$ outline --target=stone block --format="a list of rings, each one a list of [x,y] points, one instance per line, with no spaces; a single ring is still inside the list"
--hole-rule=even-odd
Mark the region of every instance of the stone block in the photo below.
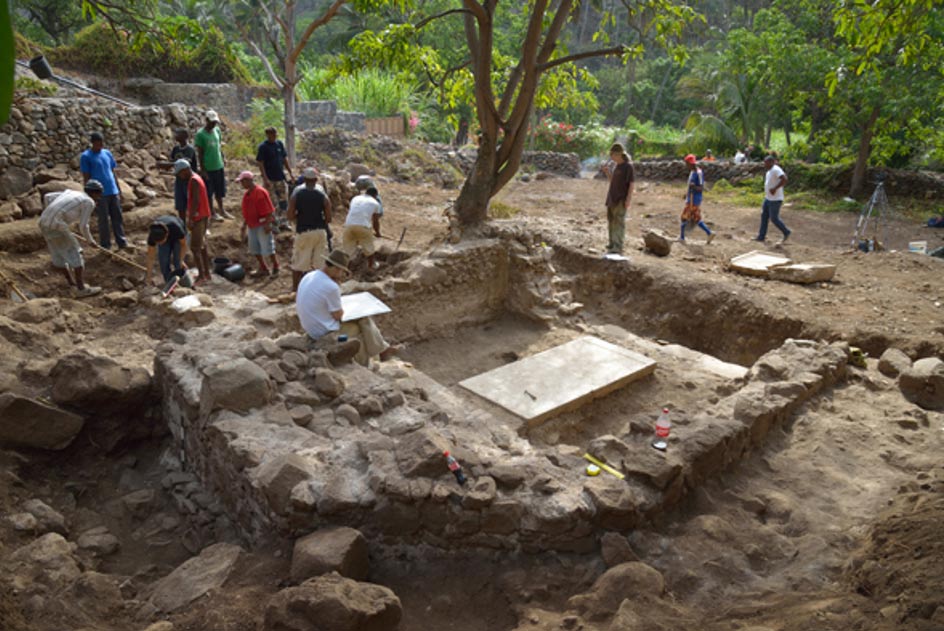
[[[309,462],[297,454],[286,454],[268,460],[260,466],[255,476],[273,510],[277,513],[282,515],[289,514],[291,507],[291,496],[292,490],[297,484],[307,481],[314,475]]]
[[[899,380],[899,386],[904,396],[909,400],[923,408],[934,410],[944,410],[944,361],[935,357],[931,357],[918,360],[908,369],[901,373]]]
[[[170,613],[182,609],[211,590],[221,588],[225,583],[243,552],[241,547],[226,543],[217,543],[202,550],[199,555],[186,561],[155,584],[149,601],[159,610]]]
[[[339,527],[321,529],[296,540],[293,551],[291,567],[291,579],[298,584],[310,578],[337,571],[342,576],[356,580],[366,580],[368,573],[368,550],[367,541],[361,533],[353,528]]]
[[[889,348],[884,351],[879,360],[878,369],[881,373],[891,378],[895,378],[912,367],[911,359],[901,350],[894,348]]]
[[[396,455],[397,463],[403,475],[407,477],[427,477],[436,478],[448,472],[443,452],[450,449],[449,443],[437,432],[427,427],[404,435],[397,440]]]
[[[201,397],[210,410],[222,408],[237,411],[244,411],[265,405],[272,399],[273,389],[266,372],[260,366],[245,358],[238,358],[209,368],[204,371],[203,393]]]
[[[773,266],[769,268],[770,279],[786,282],[801,284],[808,284],[831,281],[835,274],[837,269],[835,265],[815,263],[802,263],[796,264]]]
[[[671,241],[667,235],[659,230],[651,229],[646,231],[643,237],[644,243],[647,250],[656,255],[661,257],[668,256],[671,252]]]
[[[321,629],[336,631],[394,631],[399,625],[402,614],[402,607],[399,600],[391,590],[383,586],[358,582],[333,573],[308,580],[300,586],[283,589],[270,599],[265,610],[263,631],[315,631]]]
[[[61,450],[68,446],[83,427],[84,421],[82,417],[65,410],[7,392],[0,395],[0,444],[16,447],[26,447],[53,450]]]

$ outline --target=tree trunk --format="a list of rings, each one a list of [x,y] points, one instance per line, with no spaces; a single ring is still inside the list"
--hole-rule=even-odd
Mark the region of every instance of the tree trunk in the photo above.
[[[872,147],[871,143],[874,133],[874,127],[880,113],[880,107],[874,106],[868,119],[862,126],[858,153],[852,176],[852,180],[849,193],[849,197],[857,197],[863,193],[868,165]]]
[[[462,226],[473,226],[483,223],[487,217],[488,206],[496,180],[495,155],[494,149],[485,152],[480,145],[477,158],[472,170],[463,185],[458,198],[455,203],[454,210]]]
[[[282,93],[284,104],[284,118],[285,146],[289,164],[294,170],[296,163],[296,115],[295,88],[294,83],[286,83],[283,88]]]
[[[296,148],[295,137],[296,133],[295,98],[295,88],[298,82],[297,71],[297,57],[293,55],[296,45],[296,8],[294,2],[285,2],[283,32],[286,48],[286,56],[283,63],[284,77],[282,92],[284,103],[285,146],[289,165],[293,170],[296,164]]]

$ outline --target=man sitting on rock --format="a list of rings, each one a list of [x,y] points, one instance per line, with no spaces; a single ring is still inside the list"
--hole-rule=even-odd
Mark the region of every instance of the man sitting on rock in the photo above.
[[[84,192],[68,190],[56,193],[48,193],[45,197],[47,206],[40,216],[39,226],[52,258],[53,267],[61,269],[68,283],[75,286],[76,296],[80,298],[94,295],[100,292],[102,288],[85,285],[83,280],[84,262],[79,244],[69,228],[72,223],[77,222],[84,237],[90,243],[94,243],[89,226],[90,217],[103,193],[103,185],[93,178],[85,181]]]
[[[324,258],[324,265],[321,269],[305,274],[299,285],[296,298],[296,310],[303,328],[310,337],[316,340],[334,332],[338,332],[360,342],[355,359],[363,365],[367,365],[371,357],[379,357],[380,361],[385,361],[395,354],[397,349],[389,345],[383,338],[379,330],[369,317],[342,323],[343,311],[339,284],[350,272],[347,266],[350,258],[341,250],[335,250]]]

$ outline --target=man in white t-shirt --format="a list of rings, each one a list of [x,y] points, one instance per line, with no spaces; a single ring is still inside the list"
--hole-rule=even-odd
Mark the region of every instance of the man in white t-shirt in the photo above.
[[[341,249],[352,257],[359,245],[367,257],[369,267],[374,268],[375,238],[381,238],[380,227],[381,204],[375,199],[379,194],[375,187],[368,187],[364,192],[352,198],[343,230]]]
[[[343,312],[339,282],[343,281],[348,272],[348,256],[340,250],[335,250],[324,258],[324,266],[320,269],[307,273],[299,284],[296,297],[296,310],[303,328],[311,338],[318,339],[326,335],[338,332],[360,341],[360,347],[355,359],[363,365],[367,365],[371,357],[378,356],[383,361],[394,355],[397,349],[386,342],[377,327],[369,317],[342,323]]]
[[[782,243],[787,242],[791,232],[779,217],[784,198],[783,188],[787,182],[787,176],[781,167],[777,164],[775,159],[771,154],[764,158],[766,173],[764,188],[766,193],[762,208],[760,229],[756,240],[762,242],[766,240],[768,221],[772,222],[783,234]]]

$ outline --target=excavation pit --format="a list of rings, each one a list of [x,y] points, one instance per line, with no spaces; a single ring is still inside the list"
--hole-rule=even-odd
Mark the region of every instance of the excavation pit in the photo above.
[[[178,444],[181,463],[214,492],[247,539],[261,543],[275,532],[294,537],[327,525],[356,526],[375,542],[530,551],[590,551],[603,531],[629,529],[675,505],[684,494],[742,459],[811,396],[843,375],[847,356],[842,346],[790,340],[758,359],[750,370],[690,348],[634,335],[604,309],[599,313],[581,303],[580,275],[594,272],[555,255],[551,249],[487,239],[443,248],[412,260],[402,275],[371,283],[349,283],[345,291],[369,291],[393,310],[376,319],[387,338],[409,344],[404,360],[372,365],[329,364],[324,344],[311,345],[299,329],[292,305],[269,305],[262,296],[248,292],[215,296],[216,319],[204,328],[181,332],[159,350],[156,371],[164,393],[164,415]],[[458,383],[478,374],[590,336],[658,363],[652,373],[531,428],[522,419],[462,388]],[[673,409],[673,438],[666,454],[650,448],[653,420],[663,405]],[[584,453],[588,451],[626,474],[625,481],[609,475],[586,477]],[[461,487],[447,470],[442,452],[449,449],[462,464],[470,482]]]

